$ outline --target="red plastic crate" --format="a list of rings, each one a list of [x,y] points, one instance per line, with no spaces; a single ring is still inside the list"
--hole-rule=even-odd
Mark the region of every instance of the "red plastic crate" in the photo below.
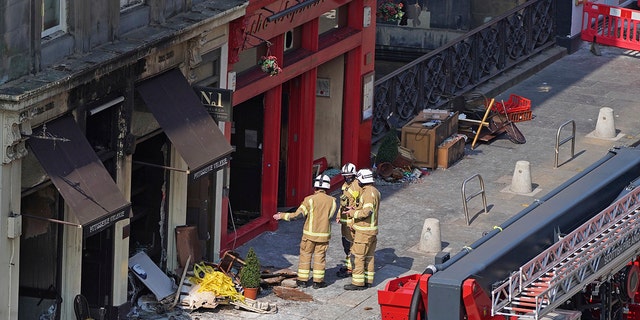
[[[511,122],[518,122],[527,121],[532,119],[532,111],[528,110],[526,111],[521,111],[510,113],[507,114]]]
[[[502,102],[494,102],[491,110],[500,113],[504,113],[506,108],[507,114],[516,112],[529,111],[531,108],[531,101],[524,97],[515,94],[511,94],[508,100],[504,103],[504,107]]]

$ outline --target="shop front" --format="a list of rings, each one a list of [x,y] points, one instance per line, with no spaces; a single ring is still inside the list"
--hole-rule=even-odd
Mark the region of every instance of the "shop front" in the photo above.
[[[221,193],[220,172],[227,166],[232,148],[220,129],[202,104],[195,91],[177,67],[140,80],[121,81],[129,71],[115,71],[103,79],[103,83],[72,90],[70,96],[99,95],[101,84],[122,82],[115,91],[91,103],[81,104],[80,99],[55,107],[57,101],[69,101],[58,97],[52,109],[66,110],[57,117],[43,120],[26,139],[28,152],[23,161],[21,214],[24,224],[20,254],[20,317],[33,318],[53,312],[60,314],[64,300],[73,302],[76,294],[81,294],[93,310],[104,308],[111,319],[128,312],[129,282],[127,260],[135,254],[143,251],[161,268],[172,271],[186,263],[178,258],[176,231],[181,226],[193,225],[198,232],[197,241],[190,246],[201,250],[191,259],[214,261],[208,254],[215,249],[208,247],[207,238],[218,237],[209,228],[215,221],[216,194]]]
[[[174,266],[172,262],[177,260],[175,229],[180,226],[189,225],[196,227],[198,241],[189,245],[200,254],[191,258],[195,261],[200,261],[208,256],[206,245],[201,242],[215,235],[210,230],[210,225],[214,222],[215,192],[220,186],[217,182],[217,176],[220,170],[226,168],[232,148],[219,128],[179,69],[175,68],[136,84],[136,91],[143,103],[133,110],[133,118],[137,139],[132,164],[132,192],[131,196],[133,209],[132,222],[140,226],[131,228],[142,233],[138,235],[131,234],[133,243],[140,243],[155,248],[149,256],[161,265]],[[149,130],[148,119],[154,119],[158,124],[157,129]],[[161,256],[166,247],[174,249],[168,251],[168,257]],[[169,242],[164,245],[158,245],[162,239]],[[177,191],[171,194],[165,191],[170,189]],[[165,228],[153,228],[159,224]]]
[[[344,162],[353,162],[359,167],[370,166],[370,96],[365,89],[373,79],[375,43],[375,25],[371,18],[376,1],[323,0],[319,1],[250,1],[244,18],[231,21],[229,68],[236,84],[233,99],[233,121],[228,133],[235,149],[230,160],[230,191],[227,215],[223,215],[223,249],[231,249],[251,239],[262,232],[275,229],[277,225],[271,216],[278,211],[294,209],[304,197],[312,192],[312,180],[314,176],[314,162],[322,158],[330,168],[340,168]]]
[[[16,254],[20,256],[19,271],[19,318],[37,318],[43,315],[64,318],[74,309],[76,295],[80,294],[94,313],[103,307],[108,318],[123,317],[130,311],[131,285],[137,285],[129,275],[128,260],[135,254],[143,252],[161,269],[171,271],[185,265],[178,252],[178,229],[191,226],[197,233],[194,241],[187,246],[194,261],[215,261],[220,244],[219,219],[225,172],[232,149],[221,129],[203,103],[195,84],[188,81],[180,63],[185,56],[177,56],[166,67],[137,68],[156,60],[155,55],[129,66],[114,70],[97,81],[92,81],[29,107],[23,114],[32,116],[21,131],[26,143],[26,151],[22,160],[21,213],[24,229]],[[220,48],[216,48],[200,62],[211,71],[202,73],[202,85],[217,86],[221,67],[209,68],[213,64],[221,65]],[[184,43],[164,49],[170,52],[183,52]]]

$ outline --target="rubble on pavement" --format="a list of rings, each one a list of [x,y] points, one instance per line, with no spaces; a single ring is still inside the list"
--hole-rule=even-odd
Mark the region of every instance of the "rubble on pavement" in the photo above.
[[[189,319],[188,314],[198,309],[213,309],[225,306],[233,306],[233,308],[262,314],[277,313],[277,304],[270,302],[264,302],[247,298],[242,294],[243,289],[240,284],[238,275],[244,264],[235,252],[228,252],[223,256],[218,264],[214,264],[206,262],[195,263],[192,270],[183,270],[179,285],[176,279],[171,278],[176,288],[175,293],[158,302],[157,295],[151,294],[142,295],[131,302],[133,306],[127,317],[131,319],[153,319],[159,315],[168,316],[175,319]],[[265,287],[284,288],[279,286],[284,282],[295,282],[296,272],[286,268],[262,267],[261,272],[261,286]],[[284,296],[296,301],[310,301],[314,299],[297,289],[287,288],[293,290],[285,292],[281,289],[276,290]],[[148,282],[143,284],[148,287],[154,283]]]

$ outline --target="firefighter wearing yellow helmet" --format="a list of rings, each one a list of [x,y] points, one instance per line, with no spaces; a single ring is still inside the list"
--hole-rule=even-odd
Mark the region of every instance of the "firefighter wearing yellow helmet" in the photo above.
[[[337,272],[337,276],[342,278],[351,276],[352,271],[351,246],[353,241],[354,231],[352,228],[353,220],[347,216],[346,211],[357,206],[357,202],[360,196],[361,188],[355,178],[357,172],[355,164],[347,163],[342,168],[341,173],[345,181],[341,187],[342,193],[340,197],[340,210],[336,220],[341,223],[341,236],[342,244],[345,255],[344,264]]]
[[[337,209],[337,205],[334,197],[330,196],[326,192],[330,187],[330,180],[329,176],[323,174],[317,176],[314,181],[314,186],[315,192],[305,198],[295,212],[289,213],[278,212],[272,216],[276,220],[281,220],[289,221],[298,217],[303,216],[306,218],[303,229],[302,238],[300,244],[300,256],[299,256],[297,285],[301,287],[307,287],[312,274],[314,289],[326,287],[324,280],[325,274],[326,254],[331,234],[331,220]],[[313,268],[310,267],[313,259]]]
[[[362,188],[358,204],[354,209],[347,211],[347,216],[353,219],[353,228],[355,232],[354,239],[351,249],[354,259],[354,265],[351,283],[344,286],[344,290],[363,290],[373,285],[375,272],[374,263],[374,256],[377,242],[378,224],[378,217],[380,198],[380,192],[373,186],[374,181],[373,172],[369,169],[362,169],[357,172],[356,178],[359,184]]]

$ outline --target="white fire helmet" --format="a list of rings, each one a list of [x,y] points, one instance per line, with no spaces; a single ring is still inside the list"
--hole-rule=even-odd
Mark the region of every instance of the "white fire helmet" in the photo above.
[[[350,163],[346,163],[342,168],[341,170],[341,174],[344,176],[349,175],[355,175],[356,173],[356,167],[354,164]]]
[[[365,184],[370,184],[374,183],[374,181],[373,172],[369,169],[362,169],[357,172],[356,177],[356,178],[360,183]]]
[[[316,177],[314,181],[314,186],[315,188],[328,189],[330,188],[330,179],[328,175],[321,174]]]

